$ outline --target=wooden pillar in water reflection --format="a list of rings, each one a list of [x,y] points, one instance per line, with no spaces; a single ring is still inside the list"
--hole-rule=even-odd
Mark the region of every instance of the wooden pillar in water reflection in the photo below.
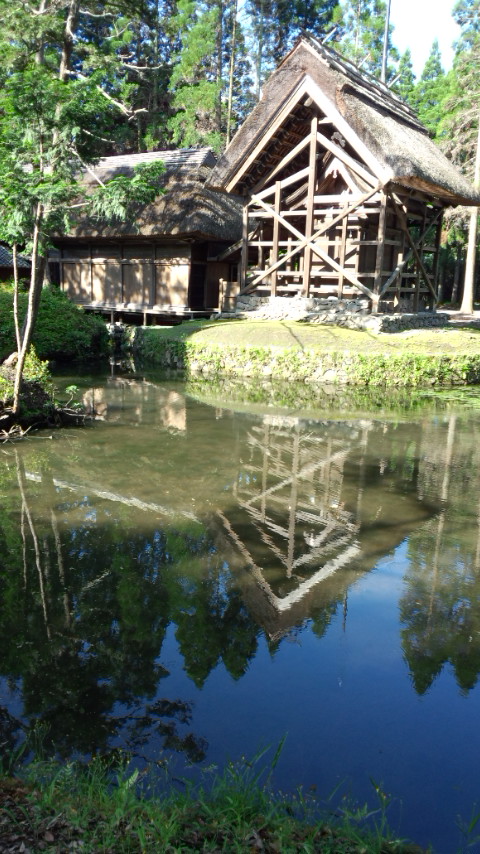
[[[299,426],[298,422],[295,427],[292,456],[290,504],[289,511],[288,538],[287,567],[287,577],[290,578],[293,570],[295,534],[295,529],[297,505],[297,490],[298,492],[297,482],[299,463],[299,447],[300,445]]]

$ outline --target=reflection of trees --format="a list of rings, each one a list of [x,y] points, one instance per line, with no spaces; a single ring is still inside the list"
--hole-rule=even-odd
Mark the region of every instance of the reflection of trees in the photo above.
[[[10,488],[16,478],[20,501],[15,503],[12,491],[0,525],[0,545],[8,567],[0,577],[2,607],[0,611],[0,647],[2,651],[2,672],[12,679],[22,679],[24,714],[32,724],[39,719],[48,726],[49,737],[60,752],[104,750],[120,734],[124,744],[137,748],[156,731],[165,747],[184,750],[191,759],[203,758],[203,741],[184,731],[192,716],[188,702],[155,699],[159,680],[169,673],[157,662],[170,616],[170,592],[162,569],[169,561],[169,550],[182,548],[189,554],[189,538],[180,534],[155,532],[150,538],[124,527],[121,519],[112,520],[108,511],[94,510],[85,497],[62,503],[47,472],[32,482],[28,480],[19,454],[10,469]],[[84,520],[72,528],[61,524],[63,515],[73,511]],[[36,512],[41,501],[43,513]]]
[[[410,561],[405,578],[405,591],[401,599],[402,641],[415,689],[421,694],[425,693],[448,661],[452,666],[458,683],[462,691],[468,691],[476,684],[480,668],[480,530],[478,514],[479,475],[478,440],[474,423],[458,422],[455,416],[431,423],[422,443],[420,484],[424,493],[437,494],[443,503],[438,515],[410,537],[408,550]]]
[[[146,386],[132,398],[142,424],[141,439],[134,423],[97,426],[86,463],[79,433],[73,433],[67,474],[62,443],[52,444],[43,455],[21,447],[0,472],[0,489],[5,497],[0,526],[0,546],[7,568],[0,576],[0,672],[23,683],[24,710],[28,721],[45,720],[60,751],[104,749],[118,739],[138,750],[154,734],[163,745],[186,751],[192,759],[201,755],[203,744],[188,732],[192,710],[187,702],[158,699],[160,681],[169,673],[159,664],[167,626],[173,622],[186,673],[199,688],[219,664],[235,679],[242,677],[255,654],[261,626],[272,649],[309,619],[313,632],[322,638],[335,616],[347,623],[349,587],[408,536],[412,565],[402,606],[404,646],[418,690],[424,690],[448,658],[454,664],[461,686],[472,685],[478,672],[476,608],[480,539],[459,545],[451,505],[458,500],[471,524],[473,511],[467,505],[466,486],[475,487],[476,449],[472,440],[457,447],[460,425],[438,421],[388,423],[378,420],[306,422],[292,417],[235,418],[225,410],[202,407],[195,434],[181,431],[180,422],[190,425],[198,414],[178,395],[158,394]],[[105,397],[106,417],[132,405],[125,386],[113,385],[113,399]],[[180,420],[173,426],[171,410],[158,414],[157,403],[175,407]],[[153,412],[154,429],[148,430],[147,407]],[[457,627],[454,641],[447,632],[448,621]],[[221,452],[206,458],[211,444]]]

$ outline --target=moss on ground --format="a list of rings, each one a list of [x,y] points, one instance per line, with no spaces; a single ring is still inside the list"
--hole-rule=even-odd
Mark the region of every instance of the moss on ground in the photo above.
[[[480,331],[473,329],[427,329],[376,335],[369,332],[283,321],[245,321],[188,322],[176,327],[148,327],[132,329],[129,333],[131,348],[141,364],[183,370],[188,374],[217,378],[224,376],[251,377],[259,379],[271,378],[325,385],[329,383],[360,386],[421,387],[475,384],[480,382]]]

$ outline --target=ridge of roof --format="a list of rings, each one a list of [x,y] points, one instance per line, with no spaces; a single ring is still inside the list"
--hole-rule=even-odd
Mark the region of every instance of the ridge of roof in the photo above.
[[[315,51],[315,52],[331,69],[347,78],[346,86],[351,86],[360,94],[375,101],[375,103],[394,113],[404,121],[408,121],[417,129],[426,134],[428,132],[411,107],[397,95],[384,83],[380,81],[369,72],[359,68],[355,63],[343,56],[332,48],[327,47],[315,36],[304,31],[297,39],[292,52],[302,40]]]
[[[203,148],[193,148],[166,150],[158,150],[149,152],[108,156],[100,159],[94,169],[99,170],[131,169],[139,164],[155,162],[161,160],[169,171],[184,167],[193,168],[198,168],[202,166],[215,166],[216,158],[211,148],[205,147]]]

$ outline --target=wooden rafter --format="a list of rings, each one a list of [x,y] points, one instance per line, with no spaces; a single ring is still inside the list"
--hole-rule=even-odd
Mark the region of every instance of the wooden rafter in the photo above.
[[[335,143],[319,132],[317,132],[317,141],[325,148],[351,169],[356,174],[364,180],[371,186],[378,187],[378,179],[364,168],[361,164],[345,152],[343,148]]]
[[[253,188],[253,192],[256,193],[260,191],[267,184],[272,180],[299,154],[310,144],[310,135],[308,134],[305,138],[298,143],[274,168],[270,173],[266,176]]]

